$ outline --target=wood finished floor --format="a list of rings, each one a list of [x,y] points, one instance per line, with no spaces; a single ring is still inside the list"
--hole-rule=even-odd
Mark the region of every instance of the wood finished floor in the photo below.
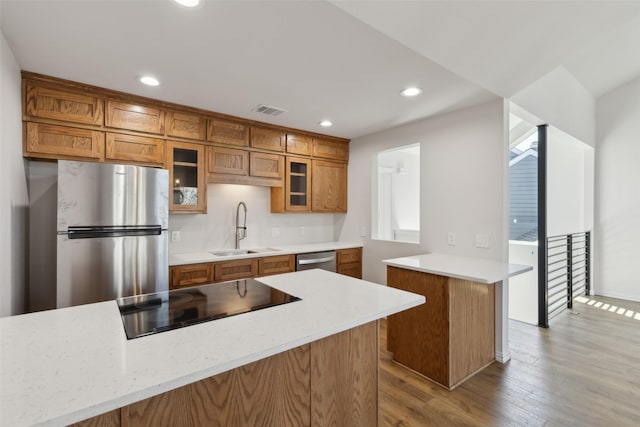
[[[640,303],[601,297],[580,297],[584,302],[574,302],[573,314],[566,311],[550,321],[550,329],[544,329],[514,321],[510,321],[510,347],[513,358],[506,364],[495,363],[450,392],[391,361],[391,354],[386,351],[386,323],[381,321],[380,382],[380,426],[636,426],[640,426]]]

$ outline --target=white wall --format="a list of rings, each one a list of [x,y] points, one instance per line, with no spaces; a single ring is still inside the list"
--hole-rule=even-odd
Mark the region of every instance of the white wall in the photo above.
[[[533,242],[509,241],[509,262],[517,264],[529,265],[533,266],[533,270],[509,279],[509,290],[508,294],[509,308],[509,318],[534,325],[538,325],[538,271],[537,267],[538,263],[538,242]]]
[[[362,241],[364,245],[363,279],[386,284],[386,269],[380,260],[429,252],[447,253],[499,260],[503,260],[506,252],[504,189],[506,177],[503,102],[499,100],[493,102],[412,123],[351,141],[349,171],[349,210],[346,217],[336,218],[336,239],[346,241]],[[369,235],[371,228],[371,159],[374,152],[417,142],[421,143],[420,214],[421,244],[370,240]],[[475,233],[490,234],[490,249],[475,248]],[[457,233],[457,246],[447,246],[447,235],[449,231]],[[360,238],[360,230],[364,227],[368,237]]]
[[[530,113],[540,118],[546,123],[560,129],[591,146],[595,146],[595,101],[590,93],[563,67],[559,67],[538,80],[512,97],[511,101]],[[541,123],[531,122],[537,124]]]
[[[21,79],[19,66],[3,35],[0,41],[0,317],[23,313],[25,305],[25,272],[28,202],[25,168],[25,162],[22,157],[21,91]]]
[[[640,76],[630,82],[599,98],[597,104],[597,146],[595,172],[594,264],[594,278],[593,287],[596,294],[640,301],[640,134]]]
[[[550,125],[548,130],[547,149],[547,236],[553,236],[592,230],[593,202],[592,198],[593,190],[593,148],[583,143]]]
[[[244,201],[247,206],[247,238],[240,241],[240,248],[251,248],[331,241],[334,240],[334,216],[339,216],[343,214],[323,214],[319,213],[303,214],[270,214],[270,189],[266,187],[224,184],[208,184],[207,191],[208,213],[195,215],[191,214],[170,214],[169,227],[171,231],[180,231],[181,237],[180,242],[171,242],[169,249],[170,254],[193,252],[210,251],[235,248],[235,219],[237,203]],[[241,208],[241,220],[243,215]]]

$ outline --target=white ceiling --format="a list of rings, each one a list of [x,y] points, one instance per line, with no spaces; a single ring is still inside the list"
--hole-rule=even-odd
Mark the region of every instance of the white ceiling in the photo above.
[[[427,2],[221,1],[209,0],[194,10],[179,7],[169,0],[131,1],[60,1],[0,0],[1,29],[22,69],[237,116],[344,137],[353,138],[432,115],[495,99],[497,95],[508,97],[558,66],[565,66],[595,97],[640,74],[639,24],[640,2]],[[282,108],[289,111],[275,118],[250,111],[260,103]],[[423,87],[424,95],[413,99],[400,98],[399,91],[408,84]],[[160,78],[161,86],[154,88],[142,87],[135,78],[146,72]],[[316,125],[321,119],[330,119],[336,124],[327,130]]]

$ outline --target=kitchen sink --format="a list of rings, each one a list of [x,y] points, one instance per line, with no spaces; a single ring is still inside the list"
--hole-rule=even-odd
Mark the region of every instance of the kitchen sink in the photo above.
[[[279,250],[271,248],[260,248],[258,249],[237,249],[221,251],[211,252],[212,255],[223,257],[242,255],[257,253],[270,252],[275,252]]]

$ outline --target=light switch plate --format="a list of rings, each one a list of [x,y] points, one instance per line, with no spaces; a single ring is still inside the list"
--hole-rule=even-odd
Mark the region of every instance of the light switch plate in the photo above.
[[[279,227],[272,227],[271,230],[271,236],[274,237],[279,237],[280,235],[280,231]]]
[[[174,242],[179,242],[180,240],[180,231],[172,231],[171,234],[171,241]]]
[[[299,226],[299,233],[300,235],[304,235],[305,233],[305,227],[303,226]]]
[[[447,241],[448,245],[455,246],[456,244],[456,233],[454,232],[448,232],[447,239]]]
[[[366,237],[367,233],[366,232],[366,228],[365,226],[361,226],[360,229],[360,237]]]
[[[475,246],[479,248],[489,248],[490,246],[490,236],[487,234],[476,234],[476,239]]]

